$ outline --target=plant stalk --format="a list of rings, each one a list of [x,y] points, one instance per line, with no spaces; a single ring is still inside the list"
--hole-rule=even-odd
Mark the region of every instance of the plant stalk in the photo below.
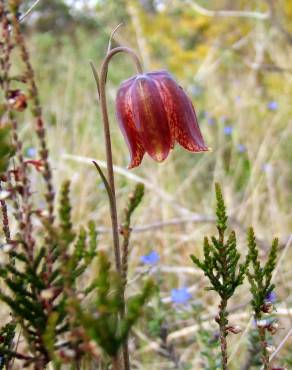
[[[227,300],[223,299],[222,298],[219,308],[219,318],[218,322],[219,326],[219,332],[221,349],[222,365],[222,370],[228,370],[228,364],[227,366],[228,361],[227,346],[227,341],[226,336],[227,338],[226,321],[226,314]]]
[[[264,370],[268,370],[270,369],[269,362],[269,355],[267,349],[266,332],[264,327],[259,327],[258,330],[260,341],[261,348],[262,352],[262,358],[264,369]]]
[[[112,358],[112,370],[122,370],[122,368],[120,362],[118,354],[117,356]]]
[[[99,89],[99,93],[101,108],[104,132],[106,151],[106,155],[108,178],[108,182],[110,186],[112,195],[112,199],[110,203],[110,208],[112,227],[112,231],[114,248],[116,271],[122,276],[121,255],[119,237],[119,232],[116,199],[113,164],[110,128],[108,113],[106,94],[106,83],[109,63],[114,55],[118,53],[125,53],[131,56],[136,66],[138,73],[142,73],[142,67],[138,57],[134,51],[126,47],[118,47],[111,50],[109,50],[102,63],[100,72]],[[128,343],[126,339],[123,348],[124,370],[130,370],[130,364],[128,347]],[[113,369],[118,370],[122,369],[119,358],[118,356],[113,362]],[[120,315],[124,316],[124,308]]]
[[[110,129],[107,105],[106,93],[105,89],[108,70],[108,66],[110,61],[115,54],[122,52],[129,54],[133,59],[135,63],[138,73],[142,73],[142,67],[138,57],[134,52],[134,51],[126,47],[118,47],[109,51],[102,63],[100,74],[99,88],[101,109],[104,129],[105,142],[106,146],[106,156],[108,176],[108,181],[112,191],[113,197],[113,201],[111,204],[111,213],[112,229],[114,245],[115,258],[116,268],[118,272],[121,272],[121,259],[119,241],[119,235],[117,214],[116,199],[113,167],[112,150],[111,140]]]

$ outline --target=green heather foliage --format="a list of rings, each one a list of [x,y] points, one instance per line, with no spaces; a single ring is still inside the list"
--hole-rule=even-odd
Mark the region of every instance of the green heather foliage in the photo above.
[[[218,237],[212,236],[210,241],[206,236],[204,240],[204,260],[200,261],[196,256],[191,255],[192,260],[204,273],[208,278],[211,285],[205,289],[216,291],[221,298],[219,306],[219,313],[216,319],[220,329],[220,334],[222,361],[222,368],[226,370],[228,358],[227,351],[227,345],[226,338],[229,332],[236,333],[236,328],[228,326],[228,313],[227,308],[228,300],[234,295],[235,291],[243,282],[246,272],[248,264],[248,259],[243,263],[239,263],[240,255],[238,251],[235,232],[231,231],[228,237],[226,238],[227,223],[228,219],[221,189],[219,184],[215,184],[217,204],[216,212],[217,218],[217,223]]]
[[[248,229],[247,243],[249,250],[248,259],[250,262],[249,268],[247,272],[247,276],[250,284],[250,291],[252,295],[252,299],[251,304],[253,309],[257,327],[258,341],[260,345],[261,353],[261,359],[264,366],[264,370],[269,370],[270,366],[269,353],[267,348],[268,342],[268,338],[275,334],[277,332],[278,324],[276,320],[270,315],[273,313],[274,307],[273,302],[269,301],[269,297],[275,288],[275,286],[272,282],[273,273],[276,266],[277,253],[278,249],[278,238],[274,239],[266,262],[264,266],[261,266],[255,234],[253,228]]]
[[[72,226],[69,195],[69,182],[65,182],[62,187],[59,210],[59,224],[54,227],[44,222],[43,231],[44,238],[38,241],[40,246],[35,249],[35,253],[31,254],[26,245],[25,241],[19,238],[13,242],[8,249],[7,256],[7,262],[1,265],[0,271],[3,282],[10,292],[3,288],[0,292],[0,299],[8,305],[17,323],[22,327],[28,348],[33,355],[27,358],[27,363],[36,362],[44,365],[50,361],[52,351],[57,348],[58,341],[70,330],[70,325],[67,307],[68,294],[78,294],[77,281],[91,263],[97,252],[97,234],[92,224],[86,229],[82,229],[77,233]],[[79,290],[85,293],[87,288],[86,286]],[[70,340],[66,346],[70,347]]]
[[[272,279],[273,272],[275,268],[278,248],[278,240],[276,237],[274,240],[271,247],[268,258],[265,265],[261,266],[258,254],[258,250],[256,242],[256,239],[253,228],[249,228],[247,240],[249,251],[248,258],[250,262],[249,268],[247,272],[247,276],[250,284],[250,289],[252,296],[252,304],[256,318],[260,318],[266,300],[269,294],[274,290],[275,286],[271,281]]]
[[[0,368],[1,370],[8,366],[10,361],[13,357],[13,353],[12,355],[11,350],[13,344],[13,340],[15,336],[16,323],[12,322],[11,322],[7,324],[0,330]]]
[[[90,291],[95,290],[93,302],[89,310],[72,297],[71,304],[74,309],[77,321],[83,328],[87,337],[97,343],[109,357],[115,357],[128,335],[130,330],[141,315],[146,302],[147,302],[152,294],[154,287],[154,283],[150,280],[146,281],[139,294],[132,296],[124,303],[123,296],[123,285],[119,275],[111,269],[111,265],[105,253],[100,252],[98,259],[98,268],[97,277],[90,287]],[[125,314],[120,318],[120,314],[124,307],[125,304]]]
[[[217,210],[216,208],[218,237],[212,236],[210,241],[206,236],[204,240],[204,260],[201,261],[195,256],[191,254],[191,258],[198,267],[204,271],[204,273],[208,278],[211,285],[206,289],[216,291],[222,299],[227,301],[230,297],[232,297],[237,287],[243,283],[243,281],[247,267],[247,262],[239,264],[240,256],[237,248],[235,231],[231,231],[227,239],[226,240],[227,219],[226,210],[221,190],[219,184],[216,184],[216,188]]]

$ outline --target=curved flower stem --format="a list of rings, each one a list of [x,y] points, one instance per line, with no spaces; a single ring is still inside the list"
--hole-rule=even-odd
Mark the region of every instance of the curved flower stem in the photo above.
[[[138,73],[143,73],[140,61],[138,57],[134,51],[126,47],[116,47],[116,48],[109,50],[101,66],[99,81],[97,75],[95,75],[95,79],[98,85],[98,91],[100,100],[104,130],[106,150],[106,154],[108,177],[108,183],[111,190],[110,209],[111,213],[112,229],[115,258],[116,269],[121,276],[122,274],[121,257],[119,239],[119,232],[117,212],[115,188],[112,153],[109,119],[108,114],[106,95],[106,83],[109,63],[114,55],[122,52],[131,56],[135,64]],[[126,340],[123,347],[124,370],[130,370],[130,366],[128,346],[127,340]],[[118,356],[113,364],[113,368],[117,370],[121,368],[119,362],[119,358]],[[125,309],[123,304],[121,315],[123,317]],[[123,301],[124,299],[124,292],[123,294]]]
[[[112,152],[110,130],[109,121],[105,87],[106,89],[106,82],[109,62],[115,54],[123,52],[129,54],[133,59],[135,63],[138,73],[142,73],[142,67],[138,57],[134,51],[126,47],[118,47],[109,51],[102,63],[100,74],[99,87],[100,101],[104,128],[104,132],[106,148],[106,154],[108,177],[108,181],[112,191],[113,197],[113,202],[111,202],[111,213],[112,227],[114,247],[116,268],[119,273],[121,272],[121,261],[119,241],[118,221],[117,217],[116,198],[115,193],[114,174],[113,167]]]

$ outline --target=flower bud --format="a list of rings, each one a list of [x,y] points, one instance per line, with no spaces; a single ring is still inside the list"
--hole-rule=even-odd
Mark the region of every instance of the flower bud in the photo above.
[[[11,194],[12,194],[11,191],[5,190],[1,190],[0,193],[0,201],[3,201],[9,198],[10,198]]]
[[[55,289],[53,288],[48,288],[50,289],[46,289],[41,292],[41,298],[44,300],[50,300],[54,297],[55,291]]]
[[[11,108],[19,112],[21,112],[25,110],[27,106],[27,98],[25,94],[22,91],[18,90],[10,90],[8,93],[8,102]]]
[[[8,253],[13,249],[14,245],[11,243],[7,243],[3,245],[2,246],[2,251],[6,253]]]
[[[273,312],[274,307],[272,302],[265,302],[261,307],[261,311],[265,313],[269,313],[269,314]]]
[[[260,320],[256,320],[256,324],[258,328],[267,328],[270,324],[270,322],[268,320],[264,319]]]
[[[272,335],[276,334],[277,330],[278,332],[279,324],[276,322],[274,322],[270,324],[267,328],[267,329]]]
[[[275,351],[275,347],[271,345],[267,345],[269,346],[266,346],[266,349],[268,353],[273,353]]]

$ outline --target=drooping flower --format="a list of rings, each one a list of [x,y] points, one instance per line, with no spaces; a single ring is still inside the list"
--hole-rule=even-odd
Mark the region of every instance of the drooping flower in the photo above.
[[[128,146],[131,156],[130,168],[138,166],[141,162],[146,151],[154,160],[160,162],[165,160],[176,141],[190,152],[200,152],[208,150],[199,128],[194,108],[190,99],[167,71],[157,71],[137,75],[130,79],[123,82],[120,87],[117,94],[116,105],[117,116],[119,124]]]
[[[159,254],[155,251],[152,251],[148,254],[140,257],[141,262],[148,265],[153,265],[157,264],[160,258]]]
[[[171,294],[171,298],[173,303],[181,304],[185,304],[190,300],[192,296],[191,295],[185,287],[181,287],[183,288],[176,289],[172,289]]]

